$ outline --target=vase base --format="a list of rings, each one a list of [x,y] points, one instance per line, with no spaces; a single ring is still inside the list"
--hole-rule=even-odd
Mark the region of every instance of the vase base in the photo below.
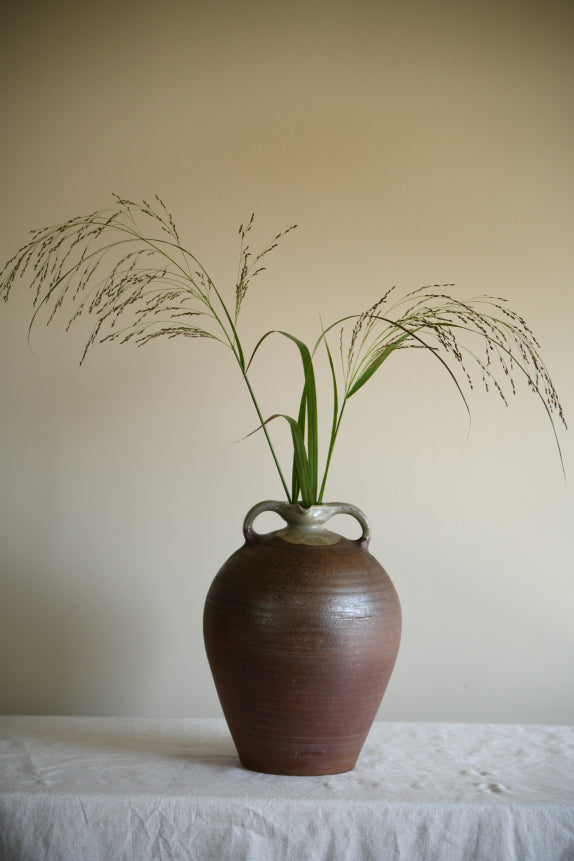
[[[240,762],[245,769],[251,771],[264,774],[271,774],[281,776],[304,777],[328,775],[340,774],[352,771],[356,764],[356,759],[350,763],[327,763],[321,764],[315,763],[279,764],[263,763],[240,758]]]

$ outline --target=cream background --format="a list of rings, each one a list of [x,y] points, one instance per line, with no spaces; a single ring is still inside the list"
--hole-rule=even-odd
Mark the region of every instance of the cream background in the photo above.
[[[568,2],[259,2],[21,3],[5,12],[0,75],[0,257],[4,260],[25,241],[29,229],[108,205],[111,191],[138,198],[160,193],[169,204],[183,235],[221,287],[232,287],[237,257],[237,226],[255,209],[260,242],[295,220],[300,226],[274,255],[264,281],[254,284],[244,310],[244,336],[249,343],[268,328],[285,327],[311,342],[323,320],[362,310],[395,282],[403,291],[431,282],[455,281],[461,298],[484,292],[506,296],[534,327],[570,421],[574,421],[572,318],[574,8]],[[250,405],[229,357],[206,342],[154,342],[145,349],[102,347],[80,369],[81,338],[64,333],[63,321],[35,331],[31,353],[25,342],[31,301],[23,284],[0,310],[0,712],[208,716],[220,714],[200,636],[203,599],[217,568],[241,542],[241,519],[252,503],[281,493],[262,439],[237,440],[256,426]],[[546,416],[527,392],[507,409],[475,392],[470,436],[462,405],[444,373],[414,353],[391,364],[350,406],[327,496],[359,504],[374,524],[373,552],[388,569],[400,594],[404,615],[403,647],[380,714],[384,719],[571,723],[574,716],[572,675],[574,588],[572,432],[560,434],[570,483],[564,483]],[[257,368],[265,412],[293,410],[299,359],[277,343]]]

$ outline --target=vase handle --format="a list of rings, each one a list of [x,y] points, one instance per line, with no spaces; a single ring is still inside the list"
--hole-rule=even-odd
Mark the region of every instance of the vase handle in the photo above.
[[[262,513],[268,511],[274,512],[283,517],[284,508],[289,504],[281,501],[267,500],[259,503],[252,507],[248,512],[245,517],[243,525],[243,534],[246,541],[251,542],[261,537],[260,533],[257,533],[253,528],[253,521]]]
[[[355,542],[363,547],[367,547],[371,537],[371,530],[369,521],[363,512],[352,504],[335,502],[318,504],[306,509],[299,505],[293,505],[282,501],[266,500],[255,505],[248,511],[243,524],[243,533],[246,542],[250,543],[260,539],[261,535],[254,530],[253,525],[256,518],[264,512],[270,511],[278,514],[291,526],[306,529],[322,529],[325,523],[332,517],[338,514],[348,514],[358,521],[362,530],[361,537]]]
[[[362,536],[355,541],[362,546],[368,546],[371,539],[371,529],[369,520],[361,510],[355,506],[349,503],[341,503],[336,502],[327,504],[332,511],[332,516],[339,514],[346,514],[351,516],[357,520],[362,530]]]

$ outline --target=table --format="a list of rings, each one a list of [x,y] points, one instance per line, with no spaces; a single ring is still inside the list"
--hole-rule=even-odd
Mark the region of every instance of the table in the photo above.
[[[375,722],[355,769],[345,774],[319,777],[281,777],[249,772],[241,767],[223,719],[151,719],[0,716],[0,858],[4,861],[176,861],[183,859],[223,861],[363,861],[552,861],[574,860],[574,727]]]

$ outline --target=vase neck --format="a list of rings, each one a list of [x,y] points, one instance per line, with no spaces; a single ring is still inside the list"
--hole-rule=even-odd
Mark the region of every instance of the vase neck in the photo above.
[[[287,525],[276,533],[279,538],[290,543],[314,545],[328,545],[337,543],[342,539],[340,535],[327,529],[325,525],[335,514],[347,514],[355,518],[362,526],[362,536],[357,542],[367,547],[370,537],[370,525],[364,514],[352,504],[334,502],[317,504],[306,508],[300,505],[279,501],[266,501],[258,504],[249,511],[244,522],[244,534],[247,542],[262,538],[253,528],[253,522],[258,515],[266,511],[272,511],[280,515]]]
[[[325,525],[336,512],[330,503],[315,505],[305,508],[298,504],[286,504],[283,510],[278,512],[286,522],[287,526],[277,532],[278,537],[287,542],[297,544],[320,545],[333,545],[342,539],[340,535],[327,529]]]

